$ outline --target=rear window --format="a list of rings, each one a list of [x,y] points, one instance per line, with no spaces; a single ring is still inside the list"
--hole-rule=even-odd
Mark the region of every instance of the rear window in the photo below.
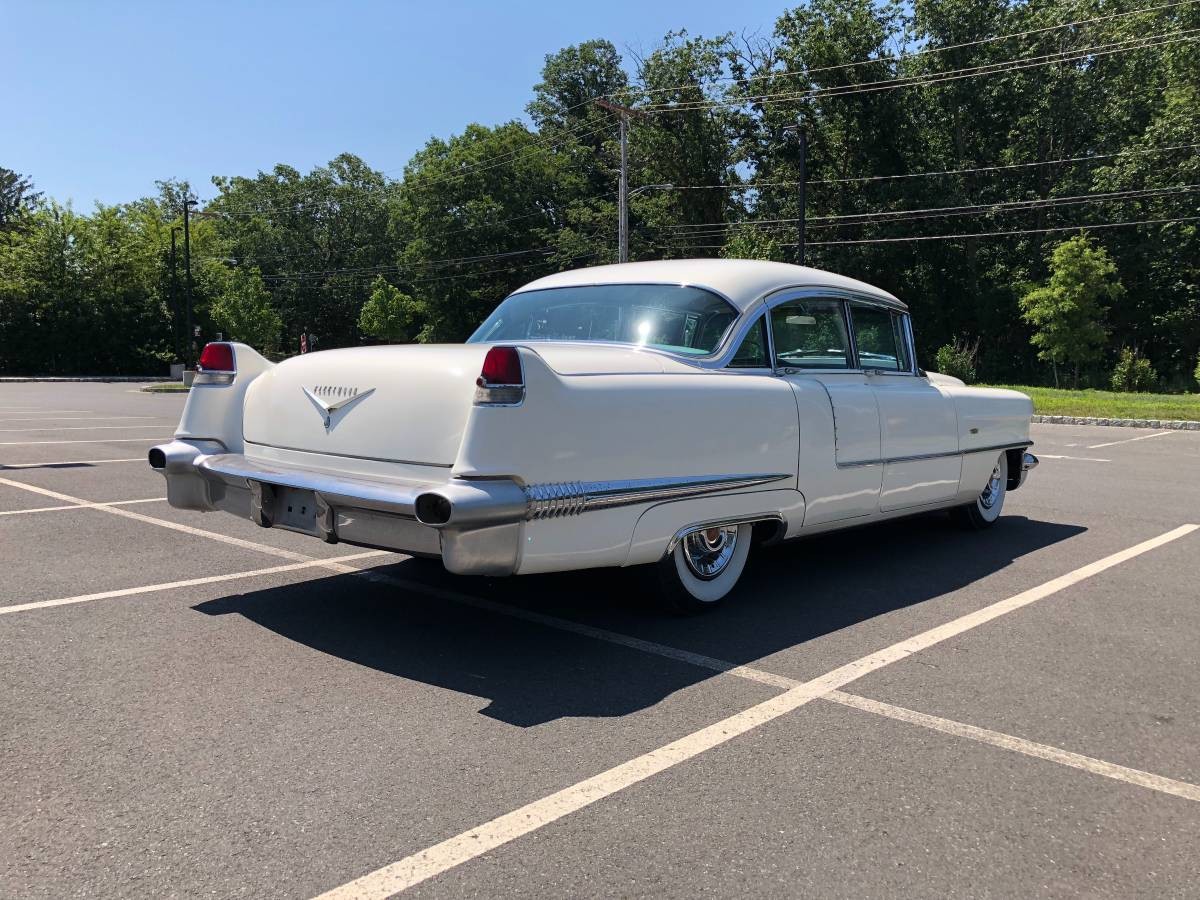
[[[715,352],[738,313],[728,301],[705,289],[668,285],[620,284],[555,288],[514,294],[505,299],[469,339],[468,343],[489,343],[507,341],[557,341],[618,342],[648,346],[688,355],[703,356]]]

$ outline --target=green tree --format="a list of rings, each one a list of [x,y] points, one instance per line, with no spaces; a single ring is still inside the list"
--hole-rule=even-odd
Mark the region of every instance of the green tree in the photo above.
[[[35,192],[31,181],[28,177],[6,168],[0,166],[0,233],[15,229],[20,221],[33,210],[42,197],[41,192]]]
[[[1123,348],[1120,353],[1118,361],[1111,375],[1110,384],[1113,391],[1122,392],[1153,392],[1158,385],[1158,377],[1149,360],[1140,355],[1137,349]]]
[[[394,343],[407,343],[416,339],[424,322],[426,311],[424,303],[402,292],[379,275],[372,284],[371,294],[361,311],[358,322],[359,333]]]
[[[1074,385],[1078,387],[1080,366],[1100,359],[1107,335],[1102,321],[1107,310],[1106,302],[1116,301],[1124,293],[1114,264],[1106,251],[1093,245],[1087,237],[1080,235],[1061,242],[1052,252],[1049,261],[1051,274],[1048,283],[1027,292],[1020,301],[1023,319],[1035,329],[1031,342],[1037,349],[1039,358],[1052,364],[1056,387],[1059,382],[1058,369],[1059,365],[1071,365],[1074,372]]]
[[[722,257],[733,259],[749,259],[782,261],[791,256],[771,234],[747,225],[740,225],[731,229],[721,252]]]
[[[255,268],[238,268],[230,272],[224,287],[211,304],[209,312],[214,324],[228,339],[242,342],[265,352],[272,351],[278,348],[283,325],[282,319],[272,305],[270,296],[263,282],[260,272]]]

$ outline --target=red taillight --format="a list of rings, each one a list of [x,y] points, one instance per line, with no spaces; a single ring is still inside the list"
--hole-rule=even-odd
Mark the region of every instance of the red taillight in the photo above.
[[[199,370],[206,372],[234,373],[236,369],[235,356],[231,343],[208,343],[204,348],[199,359]]]
[[[524,384],[520,359],[518,351],[515,347],[491,347],[485,357],[479,381],[479,386],[518,386]]]

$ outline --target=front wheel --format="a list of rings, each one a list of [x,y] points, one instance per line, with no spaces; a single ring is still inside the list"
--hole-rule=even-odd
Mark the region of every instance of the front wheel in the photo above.
[[[980,530],[991,526],[1000,516],[1007,491],[1008,475],[1007,452],[1002,452],[994,467],[987,483],[973,503],[952,509],[950,514],[958,524],[970,530]]]
[[[706,527],[689,533],[678,541],[673,551],[656,565],[662,605],[670,611],[680,614],[693,614],[715,608],[734,588],[746,565],[753,533],[752,524]]]

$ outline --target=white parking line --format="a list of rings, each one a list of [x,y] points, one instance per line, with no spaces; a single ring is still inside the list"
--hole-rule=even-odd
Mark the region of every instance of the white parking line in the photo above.
[[[48,467],[83,465],[92,465],[104,463],[111,463],[146,462],[145,455],[133,458],[74,460],[65,460],[46,462],[6,463],[0,463],[0,470],[13,470]]]
[[[136,442],[151,443],[157,440],[169,440],[173,435],[165,436],[148,436],[141,438],[118,438],[75,440],[37,441],[13,442],[0,442],[0,446],[25,446],[59,444],[83,444],[129,442]]]
[[[20,433],[71,430],[118,430],[161,429],[169,426],[159,423],[151,423],[153,424],[135,425],[130,424],[117,426],[58,426],[46,428],[0,428],[0,433]]]
[[[1096,449],[1158,437],[1176,434],[1178,432],[1172,431],[1164,431],[1126,439],[1087,446],[1087,449]]]
[[[48,414],[36,417],[22,417],[0,416],[0,422],[9,422],[26,421],[35,422],[58,421],[77,421],[94,420],[107,421],[141,419],[162,419],[171,420],[171,417],[159,416],[124,416],[120,415],[108,416],[65,416],[61,417]]]
[[[1200,786],[1108,762],[1062,749],[979,727],[946,719],[841,691],[833,691],[822,698],[839,704],[882,716],[1038,758],[1193,801],[1200,802]]]
[[[110,501],[86,505],[72,504],[5,511],[0,511],[0,516],[8,516],[58,511],[94,508],[108,506],[121,506],[157,502],[165,502],[167,497],[138,499],[119,501]]]
[[[1200,526],[1187,524],[1073,571],[1065,575],[921,633],[842,666],[808,682],[801,683],[768,700],[682,738],[372,872],[320,895],[320,900],[341,900],[388,897],[462,864],[774,720],[865,675],[1033,603],[1128,560],[1196,531]]]
[[[0,407],[0,411],[19,412],[35,412],[51,414],[74,413],[84,413],[95,412],[90,410],[74,409],[61,409],[57,410],[38,407],[21,406],[19,407]]]
[[[1038,453],[1039,458],[1044,459],[1096,462],[1103,463],[1111,462],[1111,459],[1081,457],[1065,455],[1057,455]]]
[[[287,550],[189,526],[167,520],[145,515],[117,507],[89,501],[63,493],[1,477],[0,484],[22,489],[73,505],[97,510],[184,533],[300,562],[309,562],[313,557]],[[346,566],[329,562],[325,566],[334,571],[351,572],[358,571]]]
[[[307,561],[253,570],[115,590],[56,599],[4,606],[0,606],[0,615],[22,612],[94,601],[183,588],[308,569],[326,567],[331,563],[340,563],[383,555],[387,555],[386,551],[368,551],[327,559],[311,559]]]

